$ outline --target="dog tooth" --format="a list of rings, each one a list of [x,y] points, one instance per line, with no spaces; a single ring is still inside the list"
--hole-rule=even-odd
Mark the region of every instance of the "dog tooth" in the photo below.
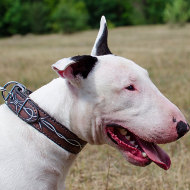
[[[125,136],[125,137],[129,142],[130,140],[130,136]]]
[[[123,129],[122,127],[121,129],[119,129],[120,134],[121,134],[125,136],[127,135],[127,130]]]
[[[131,141],[129,142],[133,145],[135,145],[135,141]]]
[[[138,148],[138,145],[135,145],[135,148]]]
[[[145,157],[147,157],[147,154],[144,152],[142,152],[142,156]]]

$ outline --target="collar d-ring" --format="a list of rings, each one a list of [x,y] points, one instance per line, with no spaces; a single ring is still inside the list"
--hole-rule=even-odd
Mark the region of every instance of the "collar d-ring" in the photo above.
[[[19,83],[15,81],[11,81],[7,83],[3,86],[4,87],[0,86],[0,90],[2,94],[2,96],[5,102],[6,102],[6,101],[8,97],[12,92],[13,89],[15,89],[13,88],[17,86],[22,90],[20,91],[25,92],[26,88],[25,86],[20,83]],[[12,89],[8,94],[6,98],[5,92],[7,91],[7,87],[11,85],[14,85]]]
[[[7,90],[3,88],[5,87],[0,86],[0,91],[4,92],[5,91]]]

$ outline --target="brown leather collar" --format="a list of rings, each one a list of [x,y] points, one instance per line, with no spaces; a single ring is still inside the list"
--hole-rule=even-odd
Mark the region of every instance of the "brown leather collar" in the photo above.
[[[59,123],[54,119],[47,113],[42,109],[33,101],[29,98],[31,91],[27,90],[24,86],[19,83],[16,83],[6,97],[5,96],[6,87],[10,84],[6,83],[9,84],[4,86],[4,90],[2,93],[4,100],[8,107],[24,121],[26,122],[53,141],[58,145],[64,149],[74,154],[76,154],[80,152],[82,148],[88,143],[82,140],[73,133],[66,128],[66,127]]]

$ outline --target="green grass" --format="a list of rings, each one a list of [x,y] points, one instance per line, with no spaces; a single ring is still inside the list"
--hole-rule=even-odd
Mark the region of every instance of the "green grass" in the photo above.
[[[190,159],[190,139],[189,134],[179,141],[162,146],[171,157],[172,165],[170,170],[165,171],[152,164],[148,167],[142,168],[130,165],[120,154],[119,152],[112,148],[107,146],[92,146],[88,145],[80,154],[72,168],[66,181],[67,189],[71,190],[103,190],[185,190],[190,190],[190,169],[189,165]],[[190,122],[190,31],[190,24],[183,28],[176,28],[170,29],[166,26],[157,26],[149,26],[127,27],[109,30],[109,44],[111,51],[118,55],[131,59],[149,71],[151,79],[161,91],[167,97],[180,108]],[[82,54],[89,54],[97,34],[97,31],[88,31],[72,35],[48,35],[40,36],[28,35],[24,37],[16,36],[0,40],[0,85],[11,80],[15,80],[25,84],[29,88],[34,90],[47,83],[57,76],[51,69],[51,65],[59,59],[66,57]]]

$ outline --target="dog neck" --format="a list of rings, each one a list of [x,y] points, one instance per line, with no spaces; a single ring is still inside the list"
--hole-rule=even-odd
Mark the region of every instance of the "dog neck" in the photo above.
[[[60,123],[65,126],[70,130],[73,132],[71,128],[70,127],[70,116],[71,106],[73,103],[72,95],[68,89],[68,86],[66,85],[66,81],[60,78],[56,79],[55,79],[46,85],[43,86],[37,90],[33,92],[30,96],[31,99],[36,103],[52,117],[54,118]]]
[[[30,98],[52,117],[54,118],[60,123],[66,127],[75,134],[75,132],[70,126],[70,119],[71,105],[73,104],[73,100],[72,96],[73,96],[68,89],[69,87],[66,83],[66,81],[60,78],[58,78],[37,90],[30,95]],[[49,155],[46,162],[47,164],[47,176],[51,177],[51,178],[50,182],[52,180],[52,176],[54,176],[55,182],[54,186],[55,185],[58,187],[63,188],[63,183],[70,167],[77,156],[61,148],[53,142],[46,137],[44,136],[45,143],[47,143],[46,149],[41,150],[39,150],[44,152]],[[49,166],[49,165],[54,165],[51,170]],[[38,133],[37,130],[36,133]]]
[[[76,89],[69,85],[67,81],[61,78],[57,78],[59,79],[55,79],[46,85],[37,90],[30,95],[30,98],[52,117],[67,128],[81,139],[91,144],[104,144],[103,137],[102,128],[98,127],[93,127],[98,125],[99,119],[92,119],[93,112],[94,108],[92,104],[88,105],[83,101],[79,101],[78,93],[75,91]],[[46,150],[40,150],[46,152],[51,155],[56,153],[59,156],[56,156],[56,171],[60,174],[57,178],[57,183],[61,183],[65,178],[68,171],[73,162],[77,156],[72,154],[65,150],[60,148],[54,143],[46,137],[44,135],[44,140],[47,144],[51,143],[52,150],[48,145]],[[47,161],[47,167],[50,162],[54,163],[53,159]],[[85,114],[85,119],[83,118]]]

